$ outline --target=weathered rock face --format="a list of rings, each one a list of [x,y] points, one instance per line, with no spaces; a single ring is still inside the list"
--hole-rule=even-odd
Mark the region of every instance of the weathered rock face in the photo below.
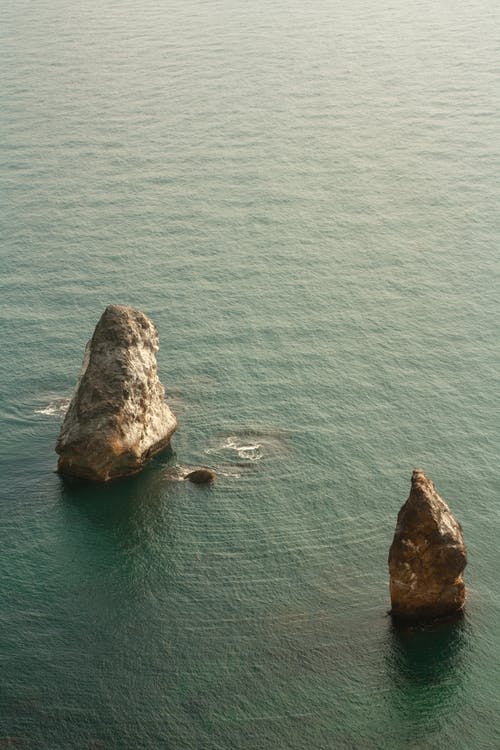
[[[58,471],[64,474],[101,481],[135,473],[141,469],[148,458],[167,447],[178,422],[164,400],[164,389],[158,378],[156,356],[159,346],[159,337],[155,326],[145,314],[131,307],[109,305],[96,326],[91,342],[87,344],[78,383],[64,419],[55,450],[59,454]]]
[[[460,525],[423,471],[417,470],[413,472],[410,496],[399,512],[394,538],[389,553],[390,587],[392,609],[390,613],[396,617],[409,619],[430,618],[452,615],[462,609],[465,599],[465,587],[462,573],[466,564],[466,550]]]

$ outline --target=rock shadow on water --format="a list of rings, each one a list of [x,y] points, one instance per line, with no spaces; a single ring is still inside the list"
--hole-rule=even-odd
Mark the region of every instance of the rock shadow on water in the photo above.
[[[418,743],[419,739],[428,738],[435,731],[442,728],[459,709],[465,676],[467,672],[467,659],[471,638],[471,627],[465,616],[404,625],[392,621],[388,635],[387,652],[387,667],[392,688],[390,692],[394,709],[399,716],[398,724],[407,729],[409,746],[417,748],[432,746]]]
[[[174,453],[168,448],[168,453],[152,460],[141,473],[129,477],[119,478],[107,483],[100,483],[59,475],[60,498],[71,518],[83,518],[91,526],[99,529],[119,546],[132,547],[141,542],[150,542],[160,534],[170,535],[173,524],[173,497],[164,478],[163,468],[170,460],[174,460]]]

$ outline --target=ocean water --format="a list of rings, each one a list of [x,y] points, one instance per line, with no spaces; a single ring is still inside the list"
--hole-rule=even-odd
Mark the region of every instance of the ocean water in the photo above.
[[[314,0],[121,0],[0,0],[1,264],[0,329],[0,747],[22,750],[440,750],[499,749],[500,613],[499,329],[500,305],[500,7],[496,1]],[[69,483],[55,474],[54,442],[79,369],[85,343],[107,303],[134,304],[152,317],[160,332],[159,371],[180,424],[170,452],[159,457],[139,476],[103,486]],[[397,511],[408,495],[411,470],[418,465],[428,473],[461,522],[469,549],[467,614],[462,622],[428,631],[395,632],[390,622],[387,562]],[[184,467],[202,464],[216,467],[220,479],[210,490],[174,480]]]

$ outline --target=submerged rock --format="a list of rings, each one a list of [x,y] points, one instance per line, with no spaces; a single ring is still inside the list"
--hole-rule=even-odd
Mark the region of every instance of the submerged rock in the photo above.
[[[94,480],[103,481],[138,472],[149,458],[167,447],[178,422],[164,400],[164,389],[157,375],[156,354],[159,348],[159,335],[153,323],[144,313],[131,307],[109,305],[96,326],[91,340],[86,347],[79,380],[65,416],[55,450],[59,454],[58,469],[60,473]]]
[[[390,589],[393,616],[408,619],[432,618],[452,615],[461,611],[465,600],[465,587],[462,573],[467,563],[466,550],[461,527],[452,514],[448,506],[438,494],[433,483],[421,469],[413,472],[409,498],[399,511],[394,538],[389,553]]]
[[[184,478],[196,484],[209,484],[214,482],[217,478],[216,472],[210,469],[206,468],[201,468],[190,472]]]

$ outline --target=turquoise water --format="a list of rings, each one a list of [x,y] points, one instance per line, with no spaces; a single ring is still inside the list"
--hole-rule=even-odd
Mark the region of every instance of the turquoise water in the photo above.
[[[27,750],[143,749],[202,750],[415,750],[500,748],[499,472],[498,467],[500,267],[500,8],[494,0],[391,2],[188,0],[181,2],[0,0],[1,184],[2,217],[0,407],[0,747]],[[107,303],[133,304],[152,316],[160,332],[159,370],[180,423],[170,453],[157,458],[141,476],[102,487],[67,483],[55,474],[54,442],[92,329]],[[425,469],[462,523],[469,550],[467,615],[464,622],[432,632],[393,632],[389,618],[387,555],[398,509],[406,498],[414,466]],[[221,477],[210,491],[171,480],[175,468],[200,464],[215,466]]]

